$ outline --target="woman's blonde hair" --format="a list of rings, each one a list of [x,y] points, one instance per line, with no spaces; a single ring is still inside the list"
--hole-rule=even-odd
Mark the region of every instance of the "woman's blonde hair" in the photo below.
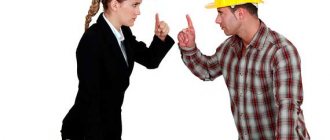
[[[112,1],[110,0],[96,0],[92,0],[92,3],[89,9],[88,13],[85,18],[85,32],[89,27],[89,25],[92,19],[92,17],[96,15],[96,13],[98,13],[100,6],[101,1],[102,1],[103,6],[104,10],[108,9],[108,5],[107,4]],[[120,3],[126,0],[115,0],[118,1]]]

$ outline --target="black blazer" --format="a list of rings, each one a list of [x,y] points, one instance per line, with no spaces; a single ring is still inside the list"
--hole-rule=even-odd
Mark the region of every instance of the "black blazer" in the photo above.
[[[62,129],[62,135],[69,136],[80,136],[84,135],[85,138],[96,139],[120,139],[121,133],[121,108],[123,101],[125,91],[129,85],[129,79],[135,62],[136,62],[150,69],[157,68],[162,60],[173,45],[174,41],[171,37],[167,36],[164,42],[155,35],[149,49],[145,43],[137,41],[133,35],[129,27],[123,26],[121,28],[125,38],[124,42],[127,55],[128,67],[123,56],[116,38],[111,29],[101,14],[98,19],[96,24],[92,25],[84,34],[81,39],[76,52],[78,77],[79,81],[79,88],[74,105],[64,119]]]

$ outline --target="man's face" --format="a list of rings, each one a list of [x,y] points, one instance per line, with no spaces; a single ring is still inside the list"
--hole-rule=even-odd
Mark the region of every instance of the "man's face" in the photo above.
[[[221,28],[227,36],[234,35],[238,33],[238,30],[240,26],[240,22],[239,21],[235,15],[235,12],[233,13],[230,8],[231,7],[224,7],[222,8],[218,8],[217,10],[218,14],[215,22],[220,25]]]

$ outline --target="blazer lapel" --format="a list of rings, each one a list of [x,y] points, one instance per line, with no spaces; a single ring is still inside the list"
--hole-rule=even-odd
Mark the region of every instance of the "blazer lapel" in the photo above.
[[[125,68],[128,68],[125,59],[118,43],[117,39],[111,29],[108,24],[103,17],[103,12],[99,17],[97,21],[97,22],[101,27],[101,29],[104,35],[104,38],[103,38],[105,46],[107,47],[111,47],[110,51],[111,50],[115,51],[116,52],[109,54],[111,55],[115,55],[116,58],[121,58],[117,60],[119,60],[121,65],[124,65]],[[127,43],[124,43],[125,47]],[[127,53],[127,57],[129,56]],[[124,42],[126,42],[125,40]]]
[[[125,47],[127,59],[127,62],[129,67],[133,66],[133,61],[134,63],[132,55],[131,43],[130,45],[129,41],[126,40],[126,37],[125,40],[123,42]]]

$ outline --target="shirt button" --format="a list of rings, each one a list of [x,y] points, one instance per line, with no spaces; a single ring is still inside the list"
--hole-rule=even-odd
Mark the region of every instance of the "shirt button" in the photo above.
[[[242,98],[243,94],[241,91],[239,94]]]
[[[247,135],[247,132],[245,130],[244,135]]]

